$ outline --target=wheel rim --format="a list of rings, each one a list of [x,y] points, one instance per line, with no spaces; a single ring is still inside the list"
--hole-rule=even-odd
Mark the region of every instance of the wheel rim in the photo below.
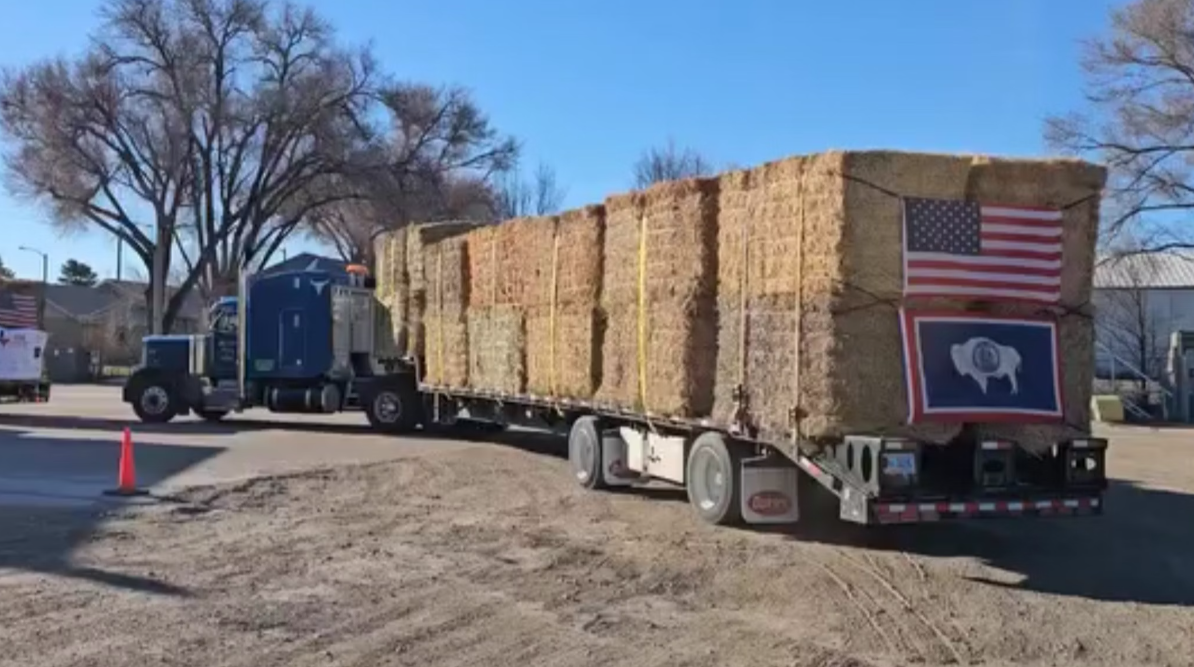
[[[374,405],[374,413],[380,423],[394,424],[401,418],[402,412],[402,407],[400,398],[394,392],[382,392],[375,398]]]
[[[726,492],[726,473],[719,459],[710,451],[702,449],[693,453],[693,474],[690,485],[698,507],[705,511],[712,510],[720,504]]]
[[[169,396],[163,387],[153,386],[146,389],[141,396],[140,403],[142,410],[146,413],[152,415],[159,415],[164,414],[169,405]]]
[[[595,466],[596,456],[596,445],[590,433],[583,430],[573,434],[570,458],[576,478],[582,483],[588,481]]]

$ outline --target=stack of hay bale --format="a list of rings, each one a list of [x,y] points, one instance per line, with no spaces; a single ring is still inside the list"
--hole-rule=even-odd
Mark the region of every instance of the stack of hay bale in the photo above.
[[[482,225],[473,221],[446,221],[400,227],[378,235],[374,245],[377,309],[377,328],[381,341],[378,345],[378,353],[382,355],[426,357],[426,329],[424,321],[428,308],[429,288],[432,282],[428,280],[428,265],[435,271],[439,271],[439,257],[428,257],[428,248],[436,243],[459,236]],[[447,253],[449,266],[463,249],[462,246],[455,256],[450,249]],[[462,314],[465,308],[461,304],[459,309]],[[462,376],[458,386],[464,386]]]
[[[587,401],[593,397],[601,378],[601,348],[603,336],[599,311],[602,280],[602,249],[604,245],[605,211],[602,206],[588,206],[566,212],[554,219],[550,229],[534,237],[526,269],[528,281],[523,300],[526,337],[526,391],[534,395]]]
[[[714,266],[716,261],[716,181],[712,179],[691,179],[655,185],[645,191],[610,197],[606,202],[606,224],[601,304],[606,320],[602,383],[596,395],[598,402],[625,410],[685,418],[706,416],[712,406],[716,337]]]
[[[1102,169],[1080,161],[1006,160],[957,156],[870,151],[834,152],[779,161],[721,177],[719,242],[719,341],[716,419],[731,422],[735,411],[734,389],[743,388],[753,422],[768,439],[789,436],[796,425],[804,439],[832,439],[848,433],[889,434],[945,443],[959,431],[960,424],[932,423],[907,424],[908,398],[904,378],[902,341],[897,308],[912,300],[903,296],[903,209],[899,197],[966,199],[1013,205],[1061,207],[1074,202],[1086,202],[1064,211],[1063,235],[1064,257],[1059,328],[1066,419],[1084,429],[1088,423],[1093,353],[1093,326],[1088,313],[1067,312],[1082,309],[1090,300],[1098,217],[1098,194],[1106,177]],[[1012,438],[1034,450],[1075,433],[1067,424],[983,424],[981,436]],[[1010,303],[983,304],[984,311],[996,315],[1038,316],[1041,304]],[[918,299],[915,306],[933,310],[967,310],[978,304],[951,298]]]
[[[517,219],[471,232],[468,236],[468,276],[469,288],[467,322],[469,343],[467,360],[470,388],[502,394],[520,394],[526,389],[526,334],[524,320],[525,303],[531,288],[543,279],[550,256],[537,247],[554,225],[554,217]]]
[[[1059,207],[1081,201],[1064,211],[1064,263],[1059,314],[1066,421],[1083,429],[1088,424],[1094,327],[1082,310],[1090,299],[1103,169],[1080,161],[1011,160],[880,151],[834,152],[785,159],[710,179],[683,180],[608,198],[604,204],[552,217],[527,218],[477,230],[426,246],[427,303],[408,295],[408,320],[426,320],[428,383],[499,393],[567,397],[626,411],[753,426],[764,439],[833,439],[848,433],[883,434],[946,442],[958,432],[958,424],[909,423],[898,308],[909,300],[903,294],[903,208],[899,196]],[[1073,434],[1066,424],[983,424],[983,436],[1012,438],[1034,448]],[[1036,316],[1041,305],[1007,303],[982,306],[992,314]],[[916,307],[964,311],[977,305],[953,298],[920,299]]]
[[[425,305],[423,309],[422,324],[426,382],[436,385],[457,388],[467,387],[469,382],[467,310],[469,286],[468,269],[468,247],[464,236],[455,236],[428,245],[422,253],[423,274],[426,280]]]

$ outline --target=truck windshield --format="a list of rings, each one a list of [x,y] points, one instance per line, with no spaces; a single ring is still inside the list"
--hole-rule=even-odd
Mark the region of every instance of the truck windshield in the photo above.
[[[237,332],[237,319],[234,313],[224,309],[216,309],[213,314],[212,325],[212,331],[216,333],[229,334]]]

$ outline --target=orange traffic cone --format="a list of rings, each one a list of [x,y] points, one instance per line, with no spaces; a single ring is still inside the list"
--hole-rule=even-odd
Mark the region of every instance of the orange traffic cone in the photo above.
[[[105,491],[105,495],[130,496],[146,495],[147,491],[137,488],[135,480],[135,467],[132,440],[130,430],[126,427],[123,432],[121,444],[118,472],[118,484],[116,489]]]

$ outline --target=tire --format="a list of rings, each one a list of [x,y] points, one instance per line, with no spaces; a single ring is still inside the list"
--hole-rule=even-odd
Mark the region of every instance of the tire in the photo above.
[[[696,438],[689,452],[685,472],[686,490],[689,502],[702,520],[710,524],[722,526],[739,525],[743,521],[741,512],[739,471],[742,457],[740,448],[729,446],[721,433],[707,432]]]
[[[396,434],[413,432],[421,422],[421,406],[419,394],[411,377],[404,375],[391,378],[380,378],[375,380],[365,395],[366,401],[362,406],[372,428],[380,432]]]
[[[144,423],[166,423],[172,420],[178,414],[179,398],[173,387],[159,378],[148,377],[138,380],[132,402],[133,409],[138,418]]]
[[[229,411],[223,410],[195,410],[196,415],[205,421],[213,423],[222,421],[229,413]]]
[[[574,478],[584,488],[592,490],[602,490],[609,487],[603,476],[604,462],[600,422],[595,416],[585,416],[576,420],[571,427],[568,438],[568,448],[570,469]]]

